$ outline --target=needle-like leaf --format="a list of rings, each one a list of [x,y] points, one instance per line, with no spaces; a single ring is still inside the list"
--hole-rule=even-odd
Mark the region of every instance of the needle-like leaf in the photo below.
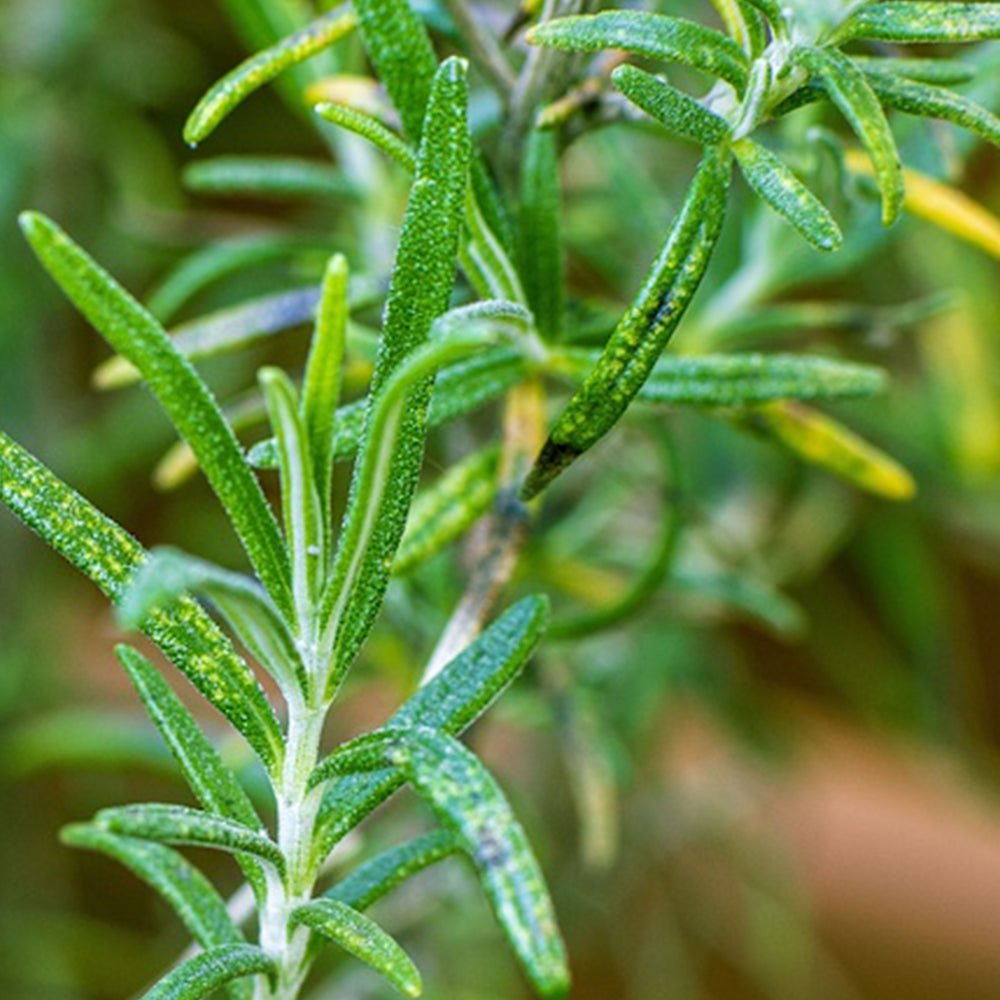
[[[420,996],[422,988],[420,975],[410,958],[395,940],[376,923],[349,905],[334,898],[324,898],[296,908],[291,915],[289,924],[308,927],[317,934],[336,944],[374,969],[406,997]]]
[[[619,49],[648,58],[681,63],[725,80],[741,90],[747,82],[748,66],[747,56],[737,43],[719,32],[686,19],[643,11],[611,10],[592,15],[581,15],[554,19],[537,25],[527,33],[527,40],[533,44],[580,52],[590,52],[608,49]]]
[[[908,43],[943,43],[981,41],[1000,38],[1000,3],[928,2],[903,2],[895,1],[871,4],[856,12],[838,34],[839,39],[856,38]]]
[[[190,163],[183,171],[182,182],[189,191],[202,195],[281,200],[357,197],[357,192],[337,169],[330,165],[305,159],[271,156],[222,156]]]
[[[25,213],[21,218],[23,230],[41,262],[81,312],[108,341],[112,347],[136,366],[180,433],[190,443],[205,474],[220,499],[260,579],[284,615],[291,613],[290,573],[287,554],[277,523],[232,431],[207,387],[177,350],[155,319],[51,221],[36,213]]]
[[[854,65],[848,57],[833,48],[804,48],[797,51],[796,58],[807,71],[821,81],[830,99],[845,117],[871,158],[882,197],[882,221],[889,226],[898,216],[903,204],[905,190],[902,167],[894,139],[878,98],[861,70]]]
[[[235,944],[212,948],[191,958],[172,971],[143,996],[142,1000],[200,1000],[234,980],[253,975],[274,973],[274,963],[260,948],[244,944]]]

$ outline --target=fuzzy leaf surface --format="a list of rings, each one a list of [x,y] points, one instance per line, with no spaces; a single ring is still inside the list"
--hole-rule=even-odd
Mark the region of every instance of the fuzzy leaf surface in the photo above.
[[[215,990],[237,979],[253,975],[274,973],[274,967],[270,958],[259,948],[244,944],[212,948],[193,957],[173,970],[143,996],[142,1000],[198,1000],[209,995]]]
[[[1000,3],[926,2],[892,2],[870,4],[854,14],[841,33],[842,37],[909,43],[940,43],[982,41],[1000,39]]]

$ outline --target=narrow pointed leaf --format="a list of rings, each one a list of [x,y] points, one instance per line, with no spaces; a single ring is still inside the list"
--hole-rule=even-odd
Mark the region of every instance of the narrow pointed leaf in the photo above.
[[[540,597],[527,597],[513,606],[427,684],[414,694],[386,723],[391,729],[419,725],[436,727],[454,735],[461,733],[486,710],[520,673],[541,637],[548,620],[548,601]],[[325,857],[339,840],[402,785],[403,779],[397,770],[387,768],[385,772],[348,777],[332,783],[325,795],[317,825],[318,856]]]
[[[354,4],[365,45],[378,77],[384,84],[401,117],[406,136],[412,140],[420,139],[425,113],[437,67],[437,60],[425,28],[407,0],[355,0]]]
[[[391,159],[410,173],[416,171],[416,153],[403,139],[376,118],[363,112],[345,105],[328,102],[321,102],[315,106],[315,112],[325,120],[347,129],[367,139],[379,148]]]
[[[408,520],[407,529],[393,564],[393,574],[401,575],[422,564],[460,537],[490,508],[497,494],[498,487],[497,472],[499,453],[498,447],[491,447],[474,453],[450,469],[431,487],[417,495]]]
[[[405,996],[415,997],[420,995],[422,988],[420,975],[413,963],[397,942],[375,922],[347,904],[331,898],[324,898],[302,906],[292,912],[289,923],[295,926],[304,926],[337,945],[371,967]]]
[[[91,825],[79,824],[64,828],[59,837],[68,845],[100,852],[117,860],[157,891],[177,914],[197,944],[206,949],[223,945],[243,944],[246,940],[230,918],[224,901],[204,875],[174,850],[152,842],[121,837]],[[232,996],[241,1000],[248,995],[247,983],[240,983],[230,991]]]
[[[741,90],[746,83],[748,70],[747,56],[736,42],[719,32],[685,19],[642,11],[611,10],[596,14],[558,18],[537,25],[526,34],[530,43],[571,51],[591,52],[609,49],[619,49],[648,58],[681,63],[725,80]]]
[[[880,100],[888,107],[914,115],[945,120],[965,129],[995,146],[1000,146],[1000,118],[972,100],[944,88],[913,81],[878,71],[872,71],[867,74],[869,82]]]
[[[336,632],[338,671],[355,655],[377,615],[420,472],[434,368],[420,381],[409,385],[398,379],[393,385],[393,398],[383,403],[397,369],[428,337],[434,320],[446,310],[453,283],[468,180],[470,145],[466,111],[467,91],[465,63],[449,58],[435,77],[412,193],[403,226],[384,317],[384,330],[371,387],[371,398],[363,448],[354,476],[334,571],[336,606],[324,610],[324,620]],[[398,418],[390,450],[382,432]],[[437,365],[456,359],[440,356]]]
[[[326,892],[326,897],[363,911],[408,879],[436,863],[454,855],[460,850],[459,842],[449,830],[436,830],[399,846],[386,850],[359,866],[345,878]]]
[[[858,38],[909,43],[942,43],[980,41],[1000,39],[1000,3],[925,2],[887,2],[872,4],[855,13],[839,34],[840,38]]]
[[[297,392],[286,374],[279,369],[269,367],[260,371],[259,380],[268,408],[271,425],[275,432],[278,450],[285,532],[292,563],[292,585],[297,621],[303,623],[310,620],[326,568],[326,560],[323,518],[316,481],[309,438],[300,414]]]
[[[275,156],[221,156],[192,163],[185,167],[182,176],[183,185],[190,192],[201,195],[240,198],[260,198],[268,200],[297,200],[301,199],[357,197],[357,192],[338,170],[331,165],[306,159]]]
[[[301,417],[305,427],[323,523],[329,516],[337,407],[340,399],[349,315],[348,282],[349,273],[346,257],[337,253],[329,262],[325,274],[307,363],[302,392]]]
[[[535,129],[529,136],[523,162],[518,234],[521,269],[525,292],[535,318],[536,328],[543,338],[553,341],[562,335],[566,303],[563,250],[560,219],[561,215],[558,154],[556,136],[552,131]]]
[[[616,87],[633,103],[658,121],[674,135],[692,142],[704,145],[716,144],[726,140],[730,130],[726,121],[706,108],[698,101],[654,76],[636,67],[626,64],[615,69],[611,76]]]
[[[215,84],[200,100],[184,127],[184,140],[193,145],[203,141],[233,109],[252,93],[272,80],[288,68],[317,53],[345,36],[355,27],[356,18],[353,12],[338,6],[299,31],[265,50],[249,58]]]
[[[313,321],[321,295],[321,290],[312,286],[299,289],[271,294],[202,316],[171,328],[171,340],[174,348],[189,361],[201,360],[237,351],[261,339]],[[140,380],[142,374],[123,356],[115,356],[98,366],[93,377],[95,385],[103,390],[124,387]]]
[[[291,612],[288,559],[275,518],[230,428],[207,387],[178,352],[156,320],[56,226],[42,215],[27,213],[22,216],[22,228],[42,263],[86,318],[102,333],[112,347],[136,366],[182,436],[190,443],[206,476],[221,501],[257,573],[283,613]]]
[[[882,217],[884,225],[889,225],[897,218],[902,207],[905,192],[902,167],[894,139],[878,98],[861,70],[854,66],[848,57],[832,48],[811,48],[797,50],[797,58],[802,66],[822,83],[831,101],[845,117],[871,158],[882,197]]]
[[[308,689],[308,681],[302,660],[289,629],[266,594],[255,581],[241,574],[231,572],[177,550],[162,547],[153,551],[150,558],[136,574],[124,594],[119,609],[119,620],[127,627],[137,627],[153,612],[164,608],[185,594],[205,597],[213,603],[239,639],[286,691],[296,684],[303,690]]]
[[[916,58],[881,56],[864,56],[852,54],[851,58],[863,71],[889,74],[909,80],[942,86],[957,85],[971,81],[976,75],[976,67],[958,60],[939,58]]]
[[[230,769],[224,764],[215,748],[204,735],[188,710],[153,665],[137,651],[121,644],[117,653],[147,711],[177,763],[195,797],[207,811],[235,821],[248,828],[262,832],[263,826],[248,796]],[[265,876],[258,859],[248,855],[238,855],[237,860],[258,897],[262,897],[265,887]]]
[[[763,146],[745,138],[733,143],[732,148],[744,177],[749,185],[758,196],[814,246],[829,252],[837,249],[844,243],[841,230],[828,210],[782,160]]]
[[[142,1000],[200,1000],[234,980],[253,975],[271,974],[275,971],[272,960],[259,948],[244,944],[216,947],[196,955],[173,970],[143,996]]]
[[[134,538],[81,497],[23,449],[0,432],[0,497],[16,516],[91,580],[117,605],[121,601],[134,573],[147,561],[147,554]],[[190,598],[182,598],[151,614],[140,626],[216,709],[227,717],[259,755],[268,768],[274,770],[283,754],[282,734],[274,712],[249,668],[208,615]]]
[[[523,497],[531,498],[547,486],[552,480],[611,429],[640,390],[685,313],[705,273],[722,226],[731,171],[730,155],[720,148],[709,147],[665,245],[648,274],[638,296],[619,323],[591,374],[560,415],[523,487]]]
[[[397,765],[446,829],[455,835],[475,867],[498,920],[537,991],[544,997],[563,996],[568,989],[569,977],[564,947],[556,922],[552,903],[540,868],[521,825],[515,817],[503,793],[481,762],[456,739],[437,730],[422,727],[409,731],[399,731],[403,740],[388,751],[387,757]]]
[[[916,492],[916,485],[910,473],[895,460],[838,422],[799,403],[773,403],[756,410],[749,419],[748,426],[775,439],[799,457],[840,477],[869,492],[890,500],[903,501],[912,499]]]
[[[532,372],[538,366],[518,348],[499,347],[484,350],[479,354],[460,362],[443,367],[436,380],[428,417],[429,428],[441,426],[461,417],[498,398]],[[366,399],[339,407],[335,421],[334,458],[339,461],[352,458],[358,450],[365,426],[367,412]],[[278,468],[276,443],[270,439],[259,443],[250,450],[249,459],[257,468]]]
[[[187,807],[163,804],[140,804],[104,809],[98,812],[94,821],[95,825],[112,833],[172,845],[184,845],[218,849],[226,852],[251,854],[270,864],[281,875],[284,870],[284,858],[278,847],[267,836],[233,820]]]

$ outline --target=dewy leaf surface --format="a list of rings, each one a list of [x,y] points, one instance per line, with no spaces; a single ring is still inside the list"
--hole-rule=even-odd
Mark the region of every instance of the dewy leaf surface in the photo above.
[[[454,834],[473,863],[500,924],[538,992],[545,997],[565,995],[569,982],[565,952],[544,878],[524,832],[498,785],[479,760],[457,740],[437,730],[422,727],[399,732],[404,741],[390,749],[387,756],[397,765],[444,826]]]
[[[16,516],[100,588],[116,604],[121,601],[130,580],[148,556],[136,540],[70,488],[10,438],[0,433],[0,497]],[[283,737],[274,712],[253,675],[222,632],[194,600],[184,597],[153,613],[142,624],[142,628],[205,697],[235,726],[271,770],[277,766],[283,754]]]
[[[192,446],[200,465],[227,512],[262,583],[283,613],[291,612],[290,575],[287,555],[277,523],[232,431],[207,387],[178,351],[155,319],[51,221],[36,213],[24,213],[21,226],[41,262],[89,322],[105,337],[112,347],[135,365],[183,438]]]
[[[333,898],[323,898],[300,907],[291,914],[290,924],[308,927],[317,934],[336,944],[375,970],[405,996],[415,997],[420,995],[422,987],[419,972],[401,946],[375,922],[347,904]]]
[[[845,37],[911,43],[939,43],[981,41],[1000,38],[1000,3],[924,2],[889,2],[872,4],[856,12],[839,35]]]
[[[590,15],[579,15],[555,19],[538,25],[528,32],[527,38],[531,43],[570,51],[591,52],[609,49],[619,49],[648,58],[682,63],[723,79],[740,89],[746,84],[748,69],[747,57],[738,44],[723,34],[692,21],[672,16],[641,11],[612,10]]]
[[[471,144],[468,130],[466,66],[454,57],[443,63],[435,78],[418,159],[418,168],[403,226],[384,316],[383,333],[371,386],[365,438],[355,471],[334,567],[334,583],[330,591],[337,604],[323,608],[324,627],[336,630],[338,672],[353,658],[374,622],[387,584],[391,563],[405,526],[406,517],[419,476],[433,381],[429,377],[409,390],[390,461],[376,479],[388,486],[373,497],[372,464],[384,444],[374,432],[380,397],[407,356],[427,341],[434,320],[446,311],[454,279],[467,188]]]
[[[246,976],[272,973],[274,969],[272,960],[259,948],[245,944],[222,946],[208,950],[191,958],[176,968],[145,994],[142,1000],[199,1000],[232,981]]]
[[[605,435],[617,422],[641,388],[686,311],[704,275],[721,230],[732,167],[729,152],[717,147],[709,147],[664,247],[651,268],[637,297],[617,325],[594,369],[560,415],[523,487],[523,496],[529,499],[541,491],[563,470]]]

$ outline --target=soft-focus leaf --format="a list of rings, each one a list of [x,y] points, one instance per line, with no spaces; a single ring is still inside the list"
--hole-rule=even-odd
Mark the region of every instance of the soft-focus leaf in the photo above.
[[[0,497],[13,513],[91,580],[116,604],[120,602],[133,575],[148,557],[137,541],[71,489],[23,449],[0,432]],[[281,732],[273,711],[251,671],[208,615],[191,598],[182,598],[150,615],[141,627],[207,699],[234,725],[272,770],[280,762],[283,751]]]
[[[910,114],[944,120],[965,129],[995,146],[1000,146],[1000,118],[970,99],[943,88],[909,80],[889,73],[869,71],[867,75],[872,88],[885,106]]]
[[[346,904],[358,910],[364,910],[406,880],[434,864],[456,854],[461,848],[451,831],[437,830],[382,852],[359,866],[346,877],[327,891],[326,896]]]
[[[432,486],[417,495],[410,513],[406,531],[393,564],[393,574],[401,575],[424,563],[464,533],[493,504],[498,488],[497,473],[499,450],[494,446],[475,452],[465,460],[454,465]]]
[[[340,5],[301,30],[249,58],[215,84],[200,100],[184,127],[184,140],[193,145],[204,140],[232,110],[248,96],[290,67],[313,55],[347,35],[355,27],[356,19],[354,13]]]
[[[181,178],[186,189],[197,194],[243,198],[254,197],[273,200],[354,197],[357,193],[336,168],[324,163],[298,158],[271,156],[221,156],[215,158],[197,161],[186,166]]]
[[[164,804],[148,803],[109,808],[99,811],[93,821],[97,827],[119,835],[173,845],[184,845],[218,849],[226,852],[250,854],[273,866],[279,874],[283,874],[285,862],[281,851],[267,836],[233,820],[187,807]]]
[[[222,503],[262,583],[271,594],[283,614],[291,611],[290,576],[287,554],[275,518],[231,430],[207,387],[175,348],[156,320],[53,223],[35,212],[21,216],[24,232],[43,265],[91,324],[108,340],[112,347],[136,366],[180,433],[197,453],[200,465]]]
[[[764,147],[747,138],[732,143],[732,148],[747,183],[761,199],[790,224],[809,242],[819,249],[829,251],[837,249],[842,245],[843,237],[838,225],[824,205],[796,176],[784,162]]]
[[[422,988],[420,975],[413,963],[396,941],[372,920],[347,904],[332,898],[323,898],[297,908],[290,915],[290,925],[308,927],[317,934],[336,944],[375,970],[405,996],[415,997],[420,995]]]
[[[237,979],[252,975],[274,973],[273,961],[259,948],[244,944],[238,945],[234,944],[212,948],[191,958],[173,970],[143,996],[142,1000],[198,1000],[209,995],[215,990]]]
[[[345,105],[328,102],[321,102],[315,106],[315,112],[325,120],[347,129],[367,139],[383,151],[391,159],[410,173],[416,171],[416,155],[412,148],[400,137],[376,118],[363,112]]]
[[[903,501],[912,499],[916,492],[916,485],[912,477],[898,462],[834,420],[799,403],[772,403],[755,410],[749,420],[749,426],[772,437],[801,458],[847,480],[867,491],[890,500]]]
[[[746,84],[748,69],[746,55],[737,43],[719,32],[682,18],[642,11],[611,10],[592,15],[581,15],[554,19],[535,26],[527,34],[527,40],[533,44],[553,47],[570,51],[589,52],[611,49],[619,49],[648,58],[682,63],[723,79],[740,89]]]
[[[812,75],[821,81],[831,101],[842,113],[871,157],[882,198],[882,223],[889,226],[897,217],[902,207],[905,192],[902,166],[893,136],[878,99],[862,71],[855,66],[848,57],[831,48],[798,49],[796,56],[801,65]]]
[[[973,79],[977,73],[975,67],[961,61],[941,58],[914,58],[883,56],[865,56],[852,54],[851,58],[857,66],[866,72],[881,72],[903,77],[905,79],[944,86],[966,83]]]
[[[924,2],[903,2],[895,1],[871,4],[854,14],[839,34],[839,38],[857,38],[910,43],[939,43],[980,41],[1000,38],[1000,3]]]

